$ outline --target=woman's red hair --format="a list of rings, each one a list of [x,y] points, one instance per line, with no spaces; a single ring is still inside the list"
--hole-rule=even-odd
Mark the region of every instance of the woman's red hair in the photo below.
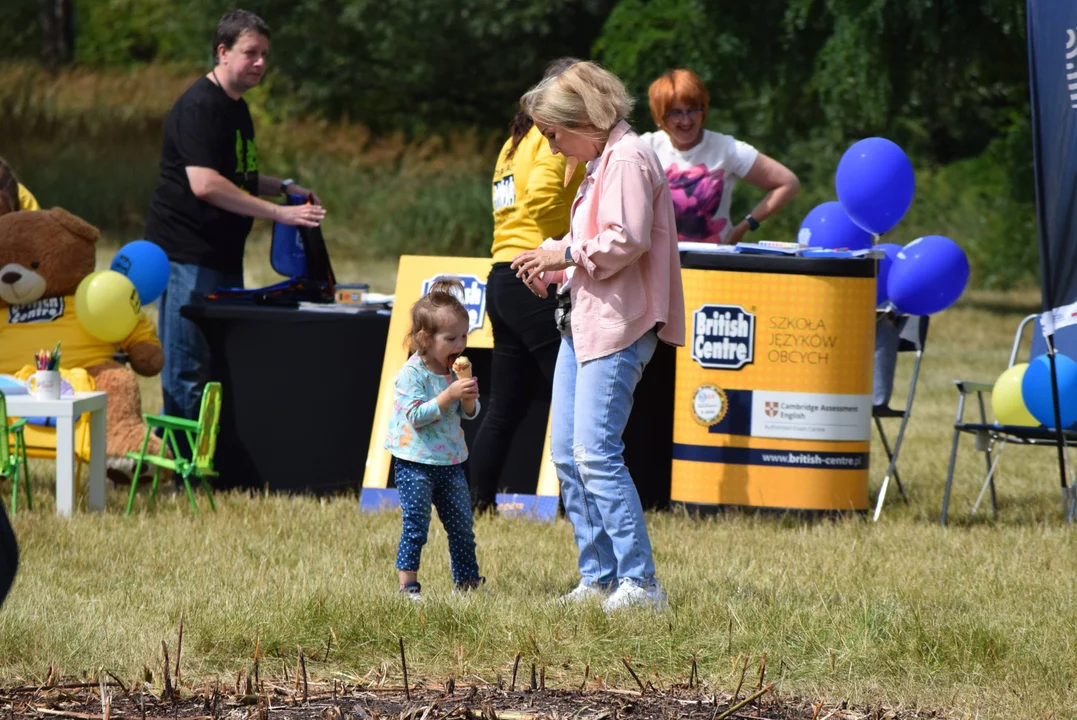
[[[698,76],[689,69],[677,69],[664,74],[651,84],[648,91],[651,113],[656,126],[662,127],[664,116],[672,106],[679,103],[692,107],[703,108],[705,119],[709,104],[709,95],[705,86]]]

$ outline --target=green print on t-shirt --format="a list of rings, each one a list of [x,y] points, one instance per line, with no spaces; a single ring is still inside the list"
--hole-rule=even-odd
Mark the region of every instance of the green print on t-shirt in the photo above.
[[[258,155],[255,140],[252,138],[247,140],[246,165],[246,171],[249,173],[257,173],[259,168]]]
[[[235,147],[236,165],[235,174],[244,174],[244,144],[242,135],[240,130],[236,129],[236,134]]]
[[[237,129],[236,134],[235,152],[236,154],[236,165],[235,174],[243,174],[258,172],[258,154],[254,138],[244,140],[241,131]]]

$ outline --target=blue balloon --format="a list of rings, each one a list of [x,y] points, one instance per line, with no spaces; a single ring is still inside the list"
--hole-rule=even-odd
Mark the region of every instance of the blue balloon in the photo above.
[[[902,251],[902,246],[892,243],[881,243],[874,247],[885,251],[885,256],[879,259],[877,278],[877,307],[881,306],[888,300],[888,279],[889,273],[898,252]]]
[[[846,151],[839,163],[836,176],[836,189],[839,201],[851,220],[865,230],[878,235],[887,232],[897,225],[910,207],[915,191],[915,178],[911,162],[899,146],[884,138],[874,137],[859,141]]]
[[[913,241],[896,253],[887,278],[887,296],[900,312],[911,315],[930,315],[948,308],[961,296],[967,284],[970,270],[966,254],[956,243],[945,237],[934,235],[923,237]]]
[[[1055,428],[1054,405],[1052,399],[1052,394],[1049,358],[1044,354],[1033,359],[1026,370],[1022,382],[1022,398],[1029,411],[1040,423],[1049,428]],[[1055,364],[1058,386],[1060,415],[1062,426],[1067,428],[1077,422],[1077,362],[1065,355],[1056,352]]]
[[[839,202],[829,200],[813,208],[804,219],[798,234],[798,243],[817,248],[835,249],[844,248],[855,250],[870,248],[872,244],[872,236],[851,221]]]
[[[146,240],[136,240],[125,245],[116,254],[109,268],[128,277],[138,291],[140,302],[144,306],[153,302],[163,293],[167,286],[170,272],[170,267],[167,255],[157,244]]]

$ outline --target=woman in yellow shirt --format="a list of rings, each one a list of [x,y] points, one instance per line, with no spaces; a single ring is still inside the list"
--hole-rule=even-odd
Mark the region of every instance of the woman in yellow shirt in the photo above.
[[[494,335],[488,408],[474,442],[469,459],[472,500],[476,512],[495,511],[497,487],[512,439],[523,418],[523,412],[537,396],[549,399],[561,336],[553,319],[557,301],[553,293],[541,300],[519,281],[509,263],[522,251],[536,249],[546,238],[559,238],[568,232],[571,203],[584,176],[584,167],[576,167],[568,178],[564,155],[555,155],[528,115],[518,112],[511,125],[511,137],[505,141],[498,158],[493,178],[494,230],[492,252],[494,263],[487,280],[486,307]],[[579,60],[564,57],[549,64],[545,77],[557,75]]]

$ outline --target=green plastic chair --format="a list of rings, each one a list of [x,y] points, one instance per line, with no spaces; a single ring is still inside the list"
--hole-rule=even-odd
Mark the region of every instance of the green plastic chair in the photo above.
[[[208,479],[219,474],[212,468],[219,428],[219,419],[221,400],[221,386],[219,382],[210,382],[204,387],[198,421],[173,416],[157,415],[144,415],[147,429],[140,453],[127,453],[127,457],[137,459],[126,511],[128,517],[131,513],[138,481],[143,463],[147,462],[157,467],[153,476],[149,502],[154,500],[161,468],[167,468],[181,476],[193,511],[197,516],[198,508],[190,482],[191,476],[196,477],[207,496],[211,510],[216,510],[212,492]],[[146,449],[151,435],[157,426],[164,429],[161,447],[158,455],[146,455]],[[189,459],[182,456],[176,436],[177,432],[185,432],[193,457]],[[167,449],[172,451],[172,458],[164,457]]]
[[[6,406],[6,397],[0,391],[0,476],[11,478],[12,484],[11,515],[16,514],[20,481],[19,472],[21,466],[28,510],[32,510],[32,496],[26,446],[24,436],[25,417],[9,425]]]

